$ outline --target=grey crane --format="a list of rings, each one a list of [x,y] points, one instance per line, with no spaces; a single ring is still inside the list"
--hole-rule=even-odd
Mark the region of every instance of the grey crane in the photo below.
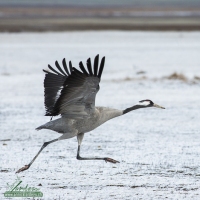
[[[63,68],[61,68],[58,62],[55,62],[56,70],[49,65],[48,66],[51,71],[42,70],[46,73],[44,81],[44,100],[46,111],[46,116],[51,116],[50,121],[43,125],[39,126],[36,130],[47,129],[55,131],[63,135],[58,138],[44,143],[40,150],[29,164],[19,169],[16,173],[18,173],[28,169],[32,164],[44,148],[51,143],[61,140],[68,139],[76,136],[78,141],[77,160],[102,160],[113,163],[118,163],[118,161],[107,157],[90,157],[88,158],[80,156],[80,147],[85,133],[89,132],[111,119],[120,116],[137,109],[151,107],[155,107],[164,109],[164,107],[158,105],[147,99],[141,101],[137,104],[124,110],[120,110],[106,107],[95,107],[95,97],[100,88],[99,85],[105,62],[105,57],[102,58],[99,67],[99,55],[97,55],[94,60],[93,68],[89,57],[86,62],[87,70],[81,61],[79,64],[80,70],[73,67],[71,61],[69,63],[69,69],[64,58],[62,62]],[[52,116],[61,115],[61,118],[52,121]]]

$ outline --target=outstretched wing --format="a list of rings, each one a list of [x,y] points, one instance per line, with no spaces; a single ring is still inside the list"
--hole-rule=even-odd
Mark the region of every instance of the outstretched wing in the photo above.
[[[57,61],[56,61],[55,65],[59,71],[57,71],[50,66],[49,67],[52,72],[49,72],[44,70],[46,74],[44,82],[45,92],[45,100],[46,116],[55,116],[60,114],[66,117],[77,119],[87,117],[89,117],[92,112],[94,112],[96,92],[97,93],[99,89],[99,84],[103,70],[105,61],[105,57],[102,58],[101,62],[100,67],[98,67],[99,59],[99,55],[97,55],[94,60],[94,65],[92,68],[90,57],[87,61],[87,71],[82,62],[79,63],[80,71],[72,66],[70,61],[70,69],[68,70],[65,60],[63,58],[63,65],[64,69],[61,68]]]
[[[46,110],[46,116],[55,116],[51,114],[54,113],[54,106],[60,95],[60,93],[63,87],[63,85],[67,78],[72,72],[73,70],[71,60],[69,63],[69,71],[65,60],[64,58],[62,62],[64,68],[64,72],[57,61],[55,63],[56,66],[59,71],[54,70],[49,64],[48,67],[52,72],[44,70],[43,70],[46,74],[45,73],[44,86],[45,90],[44,88],[45,97],[44,102]],[[52,73],[53,72],[55,73]]]

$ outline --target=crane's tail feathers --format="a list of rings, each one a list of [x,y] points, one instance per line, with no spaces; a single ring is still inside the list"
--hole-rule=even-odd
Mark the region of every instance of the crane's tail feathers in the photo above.
[[[46,128],[46,126],[44,125],[42,125],[38,127],[34,130],[40,131],[39,130]]]

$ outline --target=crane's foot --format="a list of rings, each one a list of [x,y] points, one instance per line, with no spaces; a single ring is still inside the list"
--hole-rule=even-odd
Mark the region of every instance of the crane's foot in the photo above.
[[[17,171],[15,172],[18,173],[19,173],[26,170],[31,166],[29,165],[25,165],[25,166],[21,168]]]
[[[104,158],[105,162],[110,162],[115,164],[116,163],[120,163],[120,162],[111,158]]]

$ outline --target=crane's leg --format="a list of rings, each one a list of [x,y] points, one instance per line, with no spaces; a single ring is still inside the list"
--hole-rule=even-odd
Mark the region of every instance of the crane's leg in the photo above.
[[[54,140],[47,142],[45,142],[39,151],[29,164],[24,166],[25,167],[20,168],[16,173],[19,173],[28,169],[29,169],[29,168],[35,160],[39,155],[44,148],[51,143],[56,142],[54,141],[58,141],[58,139],[54,139]]]
[[[78,134],[77,137],[78,143],[77,158],[79,160],[105,160],[107,162],[115,163],[119,163],[119,161],[117,161],[111,158],[106,157],[104,158],[95,157],[91,158],[84,158],[80,156],[80,149],[81,143],[83,139],[84,135],[84,133],[80,133],[82,134]]]

